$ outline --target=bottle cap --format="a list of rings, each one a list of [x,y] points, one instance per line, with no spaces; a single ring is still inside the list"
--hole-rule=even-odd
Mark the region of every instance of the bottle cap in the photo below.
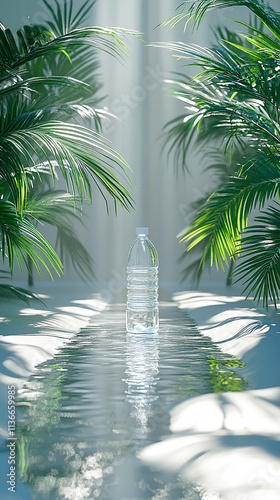
[[[148,227],[137,227],[136,230],[136,234],[139,235],[144,236],[148,235]]]

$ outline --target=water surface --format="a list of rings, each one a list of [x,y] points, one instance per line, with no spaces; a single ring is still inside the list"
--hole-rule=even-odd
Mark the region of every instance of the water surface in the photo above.
[[[156,500],[199,500],[205,498],[203,488],[145,466],[137,458],[137,451],[144,446],[164,438],[169,434],[169,411],[172,406],[186,398],[205,393],[245,389],[246,383],[238,372],[242,364],[235,357],[223,355],[208,338],[200,334],[193,320],[171,303],[165,303],[160,309],[160,334],[146,335],[126,334],[124,306],[113,306],[98,316],[94,316],[90,325],[81,332],[51,360],[41,365],[29,381],[20,399],[19,404],[23,417],[17,428],[19,461],[18,469],[21,479],[33,486],[32,500],[78,499],[125,500],[151,499]]]

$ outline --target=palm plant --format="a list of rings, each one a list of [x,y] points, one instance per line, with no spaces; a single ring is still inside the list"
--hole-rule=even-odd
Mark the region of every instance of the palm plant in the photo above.
[[[195,0],[181,4],[181,12],[167,22],[173,24],[182,19],[191,20],[197,26],[207,11],[220,7],[244,6],[248,8],[252,16],[263,24],[264,30],[254,22],[247,23],[235,21],[243,28],[238,34],[246,43],[231,39],[221,40],[218,48],[211,49],[183,43],[168,44],[168,48],[187,61],[187,65],[193,65],[202,68],[194,79],[181,78],[177,80],[177,88],[173,89],[174,96],[184,101],[185,109],[183,115],[168,125],[167,141],[171,141],[171,150],[175,148],[177,157],[185,165],[190,144],[197,145],[222,136],[218,149],[230,154],[232,148],[238,148],[241,156],[234,173],[206,198],[198,210],[191,225],[183,231],[181,240],[188,242],[187,251],[203,243],[204,247],[200,262],[200,270],[208,263],[222,269],[229,259],[241,258],[234,272],[235,280],[243,282],[245,292],[268,307],[269,298],[276,305],[279,298],[280,278],[279,262],[280,258],[280,206],[274,199],[279,197],[279,168],[280,126],[279,122],[280,100],[280,15],[260,0]],[[256,207],[262,211],[252,224],[248,222],[248,217]],[[274,200],[274,205],[266,208],[267,200]]]
[[[21,269],[25,266],[29,271],[31,261],[40,275],[43,266],[52,277],[53,272],[61,274],[63,266],[56,252],[39,230],[39,224],[46,221],[58,227],[59,244],[65,253],[65,240],[70,238],[75,244],[76,251],[69,257],[80,272],[85,273],[90,265],[88,254],[75,236],[70,219],[79,217],[69,209],[76,209],[86,201],[92,201],[92,183],[103,196],[108,211],[108,196],[114,200],[115,210],[118,204],[129,210],[134,203],[122,180],[130,182],[127,172],[128,165],[99,134],[103,112],[95,109],[99,100],[96,95],[100,86],[93,77],[97,69],[96,50],[102,50],[116,57],[122,56],[126,49],[124,38],[130,32],[119,29],[105,29],[98,27],[79,27],[94,2],[87,0],[75,15],[72,1],[62,9],[56,0],[54,6],[43,0],[53,16],[47,27],[38,26],[32,27],[25,26],[14,35],[1,24],[0,29],[0,97],[1,101],[0,128],[0,217],[1,251],[4,262],[7,257],[12,276],[15,260]],[[94,119],[95,131],[77,122],[77,118]],[[66,193],[52,189],[59,175],[64,181]]]
[[[211,190],[207,190],[192,202],[189,205],[189,218],[194,222],[200,209],[205,204],[212,193],[215,185],[215,190],[219,189],[224,183],[229,181],[230,177],[235,173],[237,166],[240,162],[242,154],[238,147],[232,148],[224,154],[222,151],[215,149],[211,150],[208,145],[208,149],[204,156],[207,157],[207,162],[211,160],[209,164],[205,167],[205,172],[210,172],[211,176]],[[193,260],[184,267],[181,280],[191,279],[197,286],[202,278],[204,268],[210,266],[210,254],[205,255],[205,261],[203,267],[201,264],[202,257],[204,253],[205,247],[210,237],[210,235],[198,243],[187,252],[183,252],[179,260],[183,262],[188,257],[194,256]],[[229,268],[225,284],[232,285],[232,273],[234,265],[234,260],[230,259]],[[184,238],[186,227],[179,233],[179,238]]]

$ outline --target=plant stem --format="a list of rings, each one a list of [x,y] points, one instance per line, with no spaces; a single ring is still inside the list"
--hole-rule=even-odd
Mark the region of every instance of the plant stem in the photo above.
[[[234,261],[232,258],[230,261],[229,269],[227,277],[226,284],[227,286],[231,286],[232,284],[232,273],[234,265]]]
[[[28,254],[27,256],[27,261],[29,270],[28,275],[28,285],[29,287],[33,287],[34,285],[33,268],[33,264],[32,260]]]

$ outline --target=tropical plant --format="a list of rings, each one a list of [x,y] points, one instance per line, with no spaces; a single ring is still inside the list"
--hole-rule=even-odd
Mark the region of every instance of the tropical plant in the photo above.
[[[63,101],[57,103],[57,97],[53,95],[50,101],[49,94],[44,93],[44,100],[43,105],[46,109],[46,96],[49,101],[48,107],[52,109],[55,117],[67,120],[81,118],[82,122],[87,122],[88,126],[100,132],[102,124],[101,119],[110,113],[99,107],[100,99],[98,92],[101,86],[97,74],[99,66],[96,50],[91,46],[87,45],[68,50],[68,58],[63,52],[43,58],[34,59],[26,69],[27,77],[51,75],[67,76],[90,85],[91,92],[85,94],[72,87],[65,88],[63,92]],[[40,170],[40,178],[33,175],[31,188],[26,196],[32,196],[34,201],[34,187],[36,187],[36,197],[40,197],[40,206],[48,204],[48,210],[42,220],[42,213],[39,221],[56,226],[57,230],[56,248],[65,268],[69,262],[81,278],[86,279],[94,276],[92,258],[73,228],[83,220],[68,208],[72,201],[70,196],[64,196],[62,191],[53,191],[50,181],[50,172],[45,168],[43,176]],[[74,9],[73,0],[64,3],[63,9],[57,1],[52,7],[47,1],[43,0],[45,6],[51,16],[51,20],[47,22],[45,26],[40,27],[41,31],[51,30],[57,36],[61,36],[80,27],[87,22],[87,17],[97,0],[86,0],[76,14]],[[33,270],[32,261],[28,255],[27,260],[29,268],[28,279],[28,285],[33,286]],[[48,217],[51,201],[52,217]],[[59,217],[54,218],[54,213],[59,213]],[[56,103],[55,109],[52,105],[55,99]],[[38,94],[36,100],[38,106]]]
[[[196,142],[201,152],[205,150],[202,160],[206,162],[205,172],[209,172],[211,176],[211,191],[207,191],[196,200],[190,204],[190,210],[194,220],[199,209],[204,205],[214,189],[213,184],[216,190],[227,182],[233,176],[245,157],[248,159],[252,154],[252,148],[246,146],[244,142],[240,148],[240,143],[232,141],[231,146],[225,150],[220,146],[225,134],[224,128],[220,121],[219,116],[209,116],[206,123],[202,122],[200,128],[199,134],[196,135]],[[182,276],[182,281],[191,278],[197,285],[200,281],[204,268],[210,266],[210,255],[206,256],[204,266],[201,265],[201,259],[209,237],[202,240],[186,253],[184,252],[180,260],[184,260],[193,253],[195,257],[193,261],[185,267]],[[224,49],[219,43],[220,40],[226,41],[233,44],[237,53],[242,54],[237,46],[251,47],[248,41],[235,32],[225,27],[217,27],[214,32],[215,39],[213,49],[223,53]],[[167,129],[166,146],[171,139],[170,152],[174,150],[176,159],[176,169],[181,161],[181,149],[177,147],[177,140],[176,136],[182,127],[182,135],[184,138],[185,130],[184,121],[175,119],[175,127],[174,121],[167,125]],[[234,264],[234,260],[230,258],[229,268],[226,281],[227,286],[232,284],[232,273]],[[183,87],[186,82],[186,76],[183,75],[174,82]],[[263,29],[263,24],[255,19],[254,28]],[[186,159],[186,155],[182,166],[187,168]],[[246,57],[250,62],[250,57],[247,53]],[[183,237],[186,230],[182,230]],[[177,92],[177,87],[173,91]],[[210,146],[213,142],[212,150]]]
[[[174,96],[183,101],[185,108],[184,113],[168,125],[167,139],[178,158],[185,166],[190,145],[205,144],[222,136],[222,142],[215,146],[231,156],[231,148],[237,148],[241,155],[241,160],[232,175],[208,196],[197,212],[191,225],[183,231],[181,240],[188,242],[187,251],[203,243],[204,247],[200,262],[200,270],[208,262],[223,270],[229,259],[241,258],[233,274],[236,281],[242,280],[245,292],[268,307],[269,299],[276,305],[279,298],[280,278],[279,262],[280,258],[279,205],[274,199],[279,198],[280,94],[280,15],[261,0],[192,0],[181,4],[179,13],[167,22],[173,25],[185,18],[197,27],[207,11],[222,7],[243,6],[248,8],[253,19],[257,19],[264,27],[254,22],[235,21],[241,28],[238,34],[240,41],[228,38],[220,40],[218,48],[206,48],[184,43],[173,43],[165,45],[189,65],[201,67],[195,78],[181,78],[176,80],[177,88],[173,89]],[[262,210],[253,223],[249,223],[249,216],[254,209]],[[266,208],[267,200],[274,200],[274,206]]]
[[[205,172],[209,171],[211,176],[211,190],[208,189],[197,198],[189,204],[188,217],[191,221],[191,224],[195,219],[198,212],[207,201],[214,189],[216,190],[229,180],[231,176],[235,173],[237,166],[240,162],[242,155],[242,153],[237,146],[233,148],[225,154],[221,151],[216,149],[210,150],[210,146],[205,154],[207,161],[211,160],[211,163],[205,167]],[[195,285],[198,285],[202,277],[205,267],[210,267],[210,255],[206,254],[204,265],[201,265],[201,260],[204,253],[204,250],[210,236],[210,234],[187,252],[183,252],[179,260],[182,262],[193,255],[191,263],[187,264],[183,271],[181,281],[188,279],[191,279]],[[232,273],[235,260],[231,259],[229,265],[229,269],[227,275],[226,282],[227,286],[232,284]],[[178,237],[183,238],[187,229],[185,227],[181,232]]]
[[[57,0],[52,4],[44,0],[44,4],[52,14],[53,18],[46,26],[25,26],[14,35],[0,23],[0,31],[0,216],[1,251],[4,262],[7,257],[12,277],[15,260],[21,269],[25,266],[30,271],[31,262],[42,277],[42,267],[52,276],[54,272],[61,275],[63,267],[61,259],[38,228],[45,221],[58,227],[59,246],[65,251],[64,241],[69,238],[75,243],[76,251],[69,256],[80,273],[85,273],[90,265],[87,252],[79,243],[72,228],[72,222],[79,217],[71,208],[78,209],[85,202],[93,200],[92,184],[96,186],[103,197],[109,211],[108,197],[113,199],[116,211],[118,204],[128,210],[134,205],[125,183],[129,184],[128,165],[99,134],[104,111],[95,109],[100,99],[96,96],[100,86],[96,79],[97,62],[96,51],[102,50],[115,57],[122,57],[126,50],[125,35],[134,33],[127,30],[80,26],[95,1],[87,0],[74,15],[72,0],[61,8]],[[64,181],[66,192],[53,189],[58,177]],[[95,131],[81,124],[81,119],[94,120]]]

